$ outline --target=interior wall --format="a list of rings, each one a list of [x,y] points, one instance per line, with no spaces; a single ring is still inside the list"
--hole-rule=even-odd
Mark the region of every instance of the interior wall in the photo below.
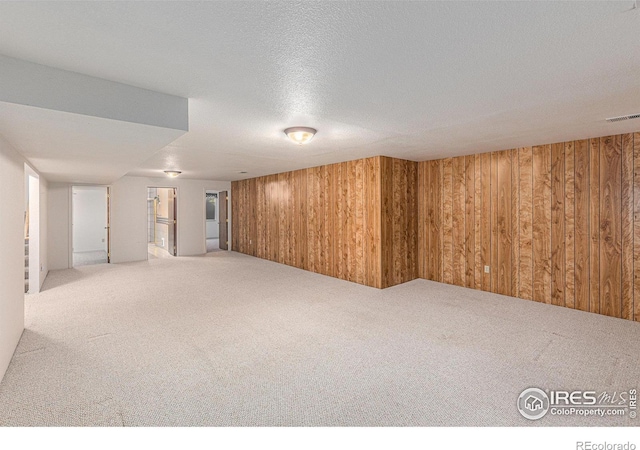
[[[0,203],[2,207],[0,218],[0,245],[2,249],[2,256],[0,260],[0,380],[5,373],[24,328],[24,194],[25,185],[24,168],[24,161],[6,141],[0,139]]]
[[[39,180],[40,197],[39,202],[40,212],[39,217],[40,225],[39,229],[40,237],[39,249],[40,255],[39,262],[40,260],[40,289],[43,285],[49,270],[48,257],[48,181],[40,175]]]
[[[40,185],[39,176],[31,174],[31,169],[25,166],[26,177],[28,180],[29,200],[28,206],[29,210],[29,244],[28,248],[29,258],[28,271],[29,293],[34,294],[39,292],[41,284],[41,269],[40,258],[41,254],[40,247],[40,214],[41,210],[40,203]]]
[[[116,263],[147,260],[148,223],[147,212],[148,187],[176,187],[178,198],[178,256],[198,255],[206,253],[205,229],[204,193],[206,189],[221,190],[230,190],[230,182],[222,181],[194,180],[182,178],[171,179],[167,177],[135,177],[125,176],[114,183],[111,187],[111,262]]]
[[[107,224],[107,188],[103,186],[74,186],[72,189],[72,215],[73,231],[72,229],[73,251],[76,252],[107,251],[107,232],[106,228]]]
[[[53,270],[66,269],[71,267],[70,243],[71,231],[71,184],[51,182],[49,185],[47,214],[48,220],[48,231],[47,235],[48,247],[48,255],[49,269]]]
[[[232,238],[232,250],[350,281],[380,288],[404,282],[416,277],[417,214],[415,210],[417,178],[417,163],[383,157],[375,157],[233,182],[232,187],[234,232]]]
[[[640,320],[640,132],[508,150],[419,163],[419,275],[423,278],[636,321]]]
[[[205,235],[205,213],[202,200],[206,189],[230,190],[230,182],[220,181],[180,179],[170,179],[166,177],[133,177],[125,176],[116,181],[111,187],[111,263],[118,263],[147,260],[148,246],[148,225],[147,208],[148,186],[178,187],[178,256],[200,255],[206,252]],[[50,270],[71,268],[70,249],[70,205],[71,185],[60,183],[49,183],[49,228],[48,241]]]
[[[0,135],[0,196],[0,246],[2,253],[0,260],[0,381],[4,375],[24,328],[24,275],[25,253],[24,247],[25,181],[25,159]],[[42,208],[46,208],[48,186],[45,179],[40,174],[40,215],[45,216]],[[46,262],[47,258],[46,241],[41,241],[40,250],[41,261]],[[40,220],[40,237],[47,234],[47,220]],[[43,263],[40,277],[41,281],[45,278],[47,271],[46,263]]]

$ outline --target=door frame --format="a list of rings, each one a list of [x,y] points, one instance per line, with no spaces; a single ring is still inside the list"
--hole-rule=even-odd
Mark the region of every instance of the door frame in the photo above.
[[[225,189],[221,191],[220,190],[218,195],[219,201],[219,211],[222,204],[222,202],[220,193],[224,192],[225,194],[224,205],[225,203],[225,211],[226,219],[225,217],[226,225],[226,241],[225,243],[226,249],[220,249],[226,251],[230,251],[231,247],[230,243],[231,239],[230,231],[230,208],[231,204],[230,199],[230,189]],[[222,242],[222,237],[220,237],[219,241]]]
[[[175,255],[170,255],[173,257],[179,257],[180,242],[179,235],[180,225],[180,221],[178,218],[180,217],[181,201],[179,200],[180,194],[180,190],[178,186],[156,185],[147,185],[145,195],[145,199],[149,198],[148,197],[148,190],[153,188],[158,189],[174,189],[175,193],[175,204],[174,208],[175,212],[175,235],[174,239],[175,243]],[[148,217],[146,213],[145,214],[145,230],[147,230],[148,224]],[[146,231],[145,241],[148,246],[148,231]],[[147,260],[149,259],[149,254],[146,250]],[[145,202],[145,212],[147,207],[146,200]]]
[[[213,192],[218,194],[218,223],[219,221],[219,217],[220,195],[221,190],[217,189],[203,188],[203,198],[205,199],[205,203],[203,207],[203,224],[204,246],[204,254],[208,253],[207,252],[206,243],[207,239],[206,232],[206,196],[207,192]]]
[[[31,166],[25,163],[24,166],[24,172],[25,178],[24,185],[27,190],[26,195],[28,200],[29,233],[28,274],[29,288],[27,293],[32,294],[39,293],[42,282],[41,275],[42,265],[40,259],[40,247],[41,243],[40,236],[40,224],[41,220],[40,213],[40,176]]]
[[[69,250],[68,267],[73,269],[73,228],[74,230],[73,221],[73,187],[104,187],[106,190],[106,205],[107,209],[106,214],[106,219],[107,223],[106,230],[107,265],[111,263],[111,208],[111,185],[93,184],[85,184],[79,183],[70,185],[68,194],[69,198],[69,213],[68,217],[69,223]]]

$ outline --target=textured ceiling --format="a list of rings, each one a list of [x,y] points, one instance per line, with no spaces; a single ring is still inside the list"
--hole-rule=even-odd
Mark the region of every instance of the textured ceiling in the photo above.
[[[179,96],[189,97],[190,131],[136,167],[132,174],[153,175],[170,166],[182,169],[184,177],[229,180],[380,154],[418,160],[639,130],[640,120],[608,124],[602,119],[640,111],[640,10],[630,10],[634,2],[348,2],[88,2],[0,3],[0,54]],[[310,145],[299,147],[289,143],[281,130],[297,125],[315,127],[320,131]]]

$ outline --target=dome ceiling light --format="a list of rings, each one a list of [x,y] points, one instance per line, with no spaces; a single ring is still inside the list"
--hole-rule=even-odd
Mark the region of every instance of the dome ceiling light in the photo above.
[[[316,129],[308,127],[292,127],[284,130],[284,133],[295,143],[299,145],[305,144],[311,141],[317,131]]]
[[[165,170],[164,173],[168,175],[167,176],[174,178],[178,176],[182,173],[181,171],[171,170]]]

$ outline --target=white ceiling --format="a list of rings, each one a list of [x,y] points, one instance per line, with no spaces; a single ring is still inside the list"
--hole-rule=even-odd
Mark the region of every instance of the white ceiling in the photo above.
[[[0,2],[0,54],[178,96],[189,97],[189,132],[132,168],[129,174],[156,175],[163,169],[179,168],[185,177],[230,180],[380,154],[419,160],[640,130],[640,120],[608,124],[603,118],[640,112],[640,9],[631,10],[634,1],[578,2],[294,2],[42,2]],[[320,131],[308,146],[299,147],[288,142],[281,130],[290,126],[312,126]]]

